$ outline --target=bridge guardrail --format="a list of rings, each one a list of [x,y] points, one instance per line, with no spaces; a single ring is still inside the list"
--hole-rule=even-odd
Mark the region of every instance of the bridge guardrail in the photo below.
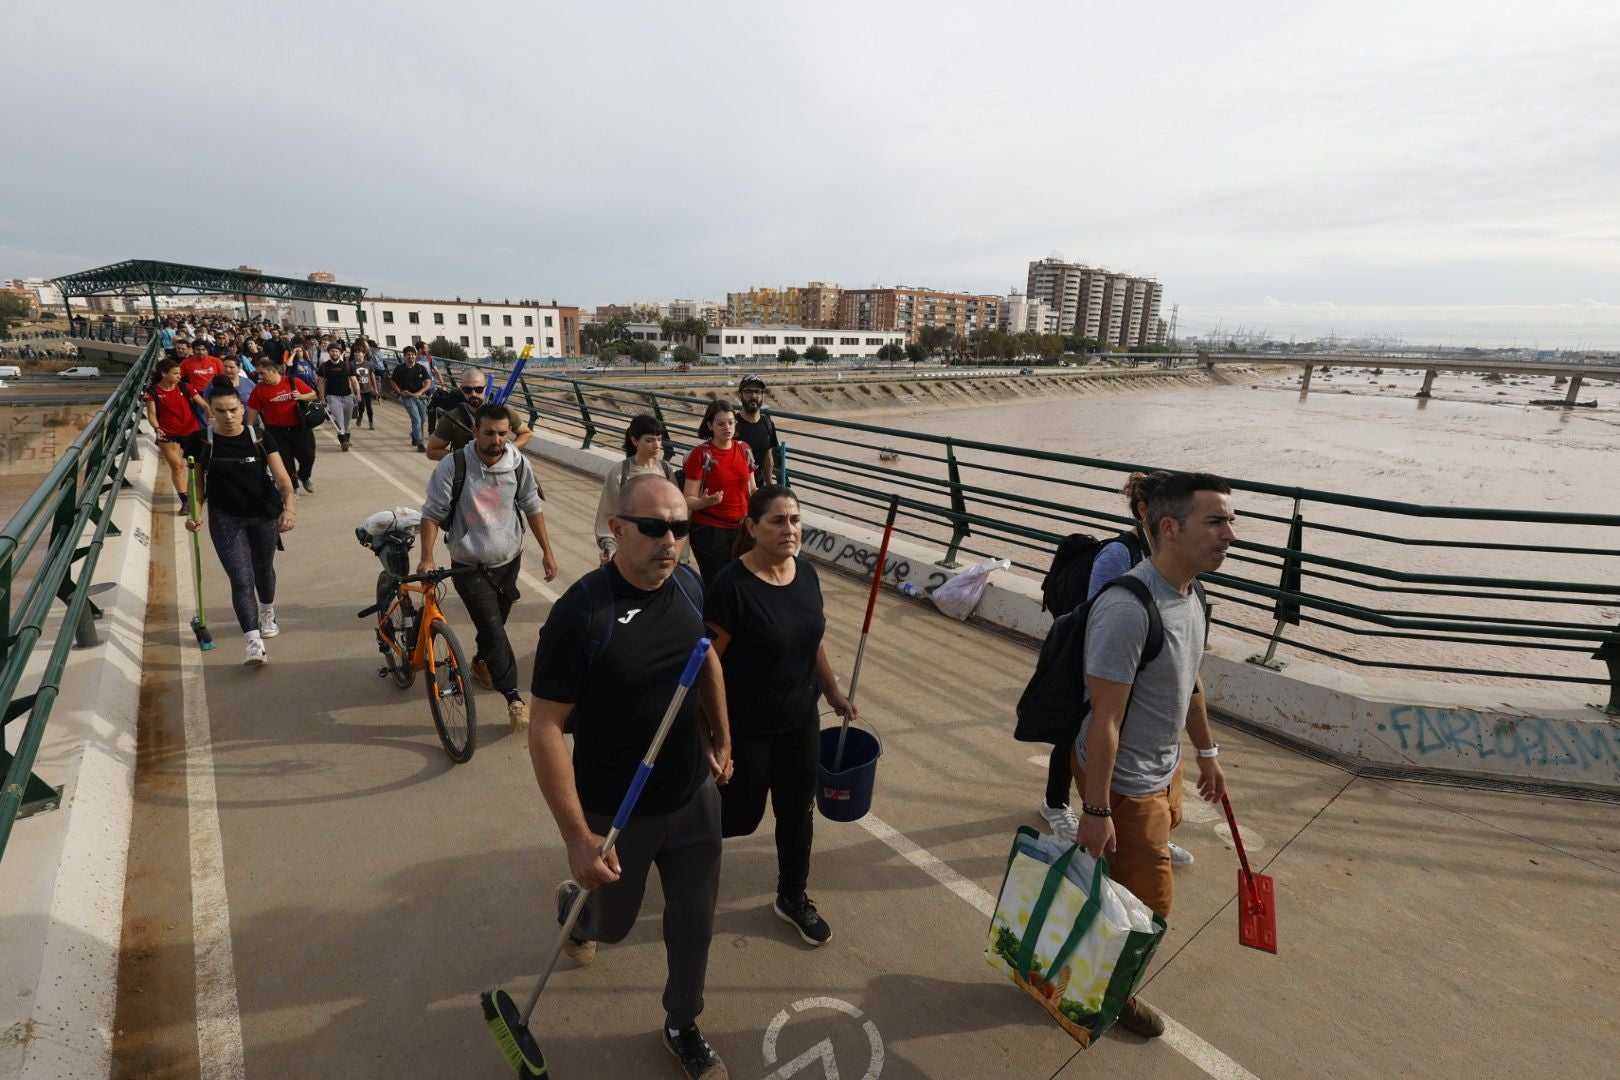
[[[1237,496],[1241,535],[1222,570],[1205,576],[1216,625],[1257,642],[1254,662],[1277,667],[1280,648],[1362,668],[1419,673],[1444,681],[1511,679],[1608,688],[1604,712],[1620,716],[1620,515],[1425,505],[1228,477]],[[1005,557],[1030,576],[1044,575],[1057,541],[1074,531],[1116,531],[1130,526],[1119,488],[1126,474],[1160,467],[920,433],[870,423],[773,410],[783,441],[790,445],[788,478],[806,506],[877,528],[891,491],[901,494],[900,534],[944,548],[947,560]],[[634,412],[653,411],[672,431],[665,452],[673,458],[697,443],[695,427],[708,400],[527,370],[510,403],[527,409],[531,420],[580,438],[582,446],[616,439]]]
[[[27,717],[15,752],[0,751],[5,777],[0,793],[0,859],[17,817],[56,806],[62,793],[32,771],[58,693],[71,646],[96,643],[94,621],[101,614],[90,599],[90,587],[105,538],[118,532],[112,521],[113,506],[138,442],[138,428],[145,411],[140,398],[159,354],[157,338],[149,338],[134,368],[0,531],[0,692],[4,726]],[[18,694],[37,649],[50,649],[32,690]],[[66,605],[53,639],[45,638],[56,602]]]

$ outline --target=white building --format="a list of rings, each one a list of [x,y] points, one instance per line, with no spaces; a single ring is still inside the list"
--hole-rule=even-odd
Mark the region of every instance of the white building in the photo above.
[[[998,330],[1008,334],[1028,333],[1043,334],[1054,334],[1059,332],[1060,312],[1050,304],[1036,298],[1023,295],[1015,289],[1000,303],[998,318]]]
[[[904,347],[908,338],[904,330],[862,331],[832,330],[782,325],[713,327],[705,339],[701,351],[705,358],[724,361],[734,360],[774,360],[782,348],[790,347],[802,356],[809,347],[819,345],[826,349],[833,359],[873,358],[884,345],[895,344]],[[626,330],[632,340],[648,340],[666,349],[685,343],[679,338],[672,340],[664,336],[656,323],[630,324]]]
[[[3,283],[4,287],[24,290],[30,293],[34,298],[37,308],[43,311],[48,308],[61,308],[63,300],[59,290],[50,280],[39,277],[19,277]]]
[[[400,348],[441,337],[463,346],[471,357],[487,356],[494,347],[521,351],[525,345],[533,346],[533,356],[558,357],[578,354],[579,311],[574,307],[540,305],[534,302],[451,301],[382,297],[364,299],[365,332],[383,347]],[[332,330],[356,332],[361,328],[353,305],[315,304],[300,301],[292,305],[294,323],[321,331]]]

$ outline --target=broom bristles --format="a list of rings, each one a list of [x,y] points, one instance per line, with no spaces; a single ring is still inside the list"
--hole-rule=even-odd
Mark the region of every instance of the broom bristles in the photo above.
[[[480,998],[487,1024],[494,1035],[503,1056],[520,1077],[544,1078],[548,1071],[544,1055],[530,1032],[521,1023],[516,1005],[505,990],[482,993]]]

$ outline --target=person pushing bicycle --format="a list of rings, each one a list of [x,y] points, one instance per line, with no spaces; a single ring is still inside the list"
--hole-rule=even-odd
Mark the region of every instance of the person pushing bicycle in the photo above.
[[[500,691],[508,703],[508,715],[513,731],[527,727],[530,709],[519,693],[517,663],[504,627],[512,606],[519,597],[518,586],[525,523],[542,548],[544,579],[552,582],[559,572],[544,520],[542,492],[527,459],[510,443],[510,418],[504,405],[484,405],[475,412],[476,435],[465,447],[439,462],[429,480],[422,509],[421,548],[417,573],[435,570],[434,548],[439,532],[444,530],[453,568],[486,564],[489,573],[458,575],[451,579],[476,629],[476,652],[472,670],[483,686]]]

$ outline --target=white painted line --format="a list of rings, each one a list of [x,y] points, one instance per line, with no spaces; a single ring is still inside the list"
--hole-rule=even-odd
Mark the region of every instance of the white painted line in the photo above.
[[[882,821],[869,814],[859,820],[859,824],[907,860],[981,912],[987,918],[993,917],[996,899],[984,889],[964,877],[940,860]],[[1255,1075],[1161,1011],[1166,1027],[1164,1042],[1215,1080],[1259,1080]]]
[[[351,450],[351,454],[383,479],[402,492],[412,500],[408,505],[419,508],[425,492],[421,490],[414,491],[374,462],[370,461],[367,455]],[[558,600],[560,595],[540,579],[533,576],[526,570],[520,569],[519,577],[526,584],[554,603]],[[335,433],[331,440],[333,446],[337,445]]]
[[[190,848],[193,935],[196,973],[196,1005],[199,1061],[203,1080],[242,1080],[245,1076],[244,1051],[234,966],[228,899],[224,877],[222,840],[218,814],[211,732],[201,656],[188,624],[196,604],[186,530],[176,525],[175,563],[178,579],[178,617]],[[236,643],[235,633],[216,645],[225,649]]]

